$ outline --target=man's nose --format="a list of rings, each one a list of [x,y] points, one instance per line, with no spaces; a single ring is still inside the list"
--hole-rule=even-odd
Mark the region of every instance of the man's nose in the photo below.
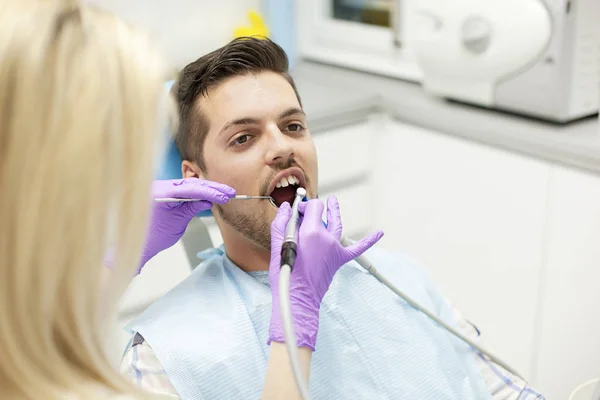
[[[293,140],[282,132],[277,126],[269,128],[267,132],[267,139],[265,156],[266,156],[266,164],[274,164],[284,162],[290,159],[294,154],[295,149]]]

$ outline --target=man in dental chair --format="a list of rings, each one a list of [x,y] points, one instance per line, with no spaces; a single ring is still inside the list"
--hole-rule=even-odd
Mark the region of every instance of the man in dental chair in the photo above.
[[[305,187],[309,198],[317,198],[318,174],[316,151],[293,79],[288,74],[288,60],[282,49],[269,39],[238,39],[188,65],[182,72],[172,91],[179,103],[180,123],[175,139],[182,161],[183,178],[197,178],[230,186],[240,194],[273,196],[276,205],[264,200],[231,201],[213,206],[213,212],[225,245],[200,254],[202,261],[189,277],[146,310],[129,328],[134,336],[122,362],[121,370],[143,389],[188,399],[260,399],[268,357],[268,335],[271,306],[268,273],[270,257],[270,225],[281,203],[292,200],[296,186]],[[352,261],[342,267],[336,275],[321,305],[317,343],[311,362],[310,388],[312,399],[533,399],[539,396],[521,380],[502,370],[410,306]],[[472,339],[477,340],[479,333],[450,306],[424,271],[405,256],[374,248],[365,253],[380,272],[411,297]]]

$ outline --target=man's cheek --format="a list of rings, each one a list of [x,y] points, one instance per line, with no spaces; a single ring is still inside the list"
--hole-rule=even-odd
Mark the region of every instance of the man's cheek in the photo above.
[[[266,213],[266,217],[269,223],[273,223],[272,222],[275,218],[277,214],[277,208],[271,205]]]
[[[231,179],[231,174],[224,173],[222,174],[213,174],[209,180],[226,185],[236,190],[237,194],[246,194],[241,192],[242,188],[239,181],[235,180],[236,179]]]

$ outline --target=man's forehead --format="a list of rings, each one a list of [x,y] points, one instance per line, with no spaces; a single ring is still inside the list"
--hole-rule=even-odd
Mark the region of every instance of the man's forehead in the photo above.
[[[208,117],[212,123],[223,124],[233,119],[243,118],[266,119],[274,117],[291,108],[301,108],[291,84],[282,75],[271,72],[262,72],[257,74],[250,74],[232,77],[209,90],[208,95],[199,99],[198,105],[203,111],[204,115]]]

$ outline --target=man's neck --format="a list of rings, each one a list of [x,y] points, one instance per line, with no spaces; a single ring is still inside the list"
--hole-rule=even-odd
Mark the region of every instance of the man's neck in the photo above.
[[[228,258],[241,269],[246,272],[269,270],[270,262],[270,252],[250,241],[241,234],[230,227],[227,224],[221,223],[219,225],[225,248]]]

